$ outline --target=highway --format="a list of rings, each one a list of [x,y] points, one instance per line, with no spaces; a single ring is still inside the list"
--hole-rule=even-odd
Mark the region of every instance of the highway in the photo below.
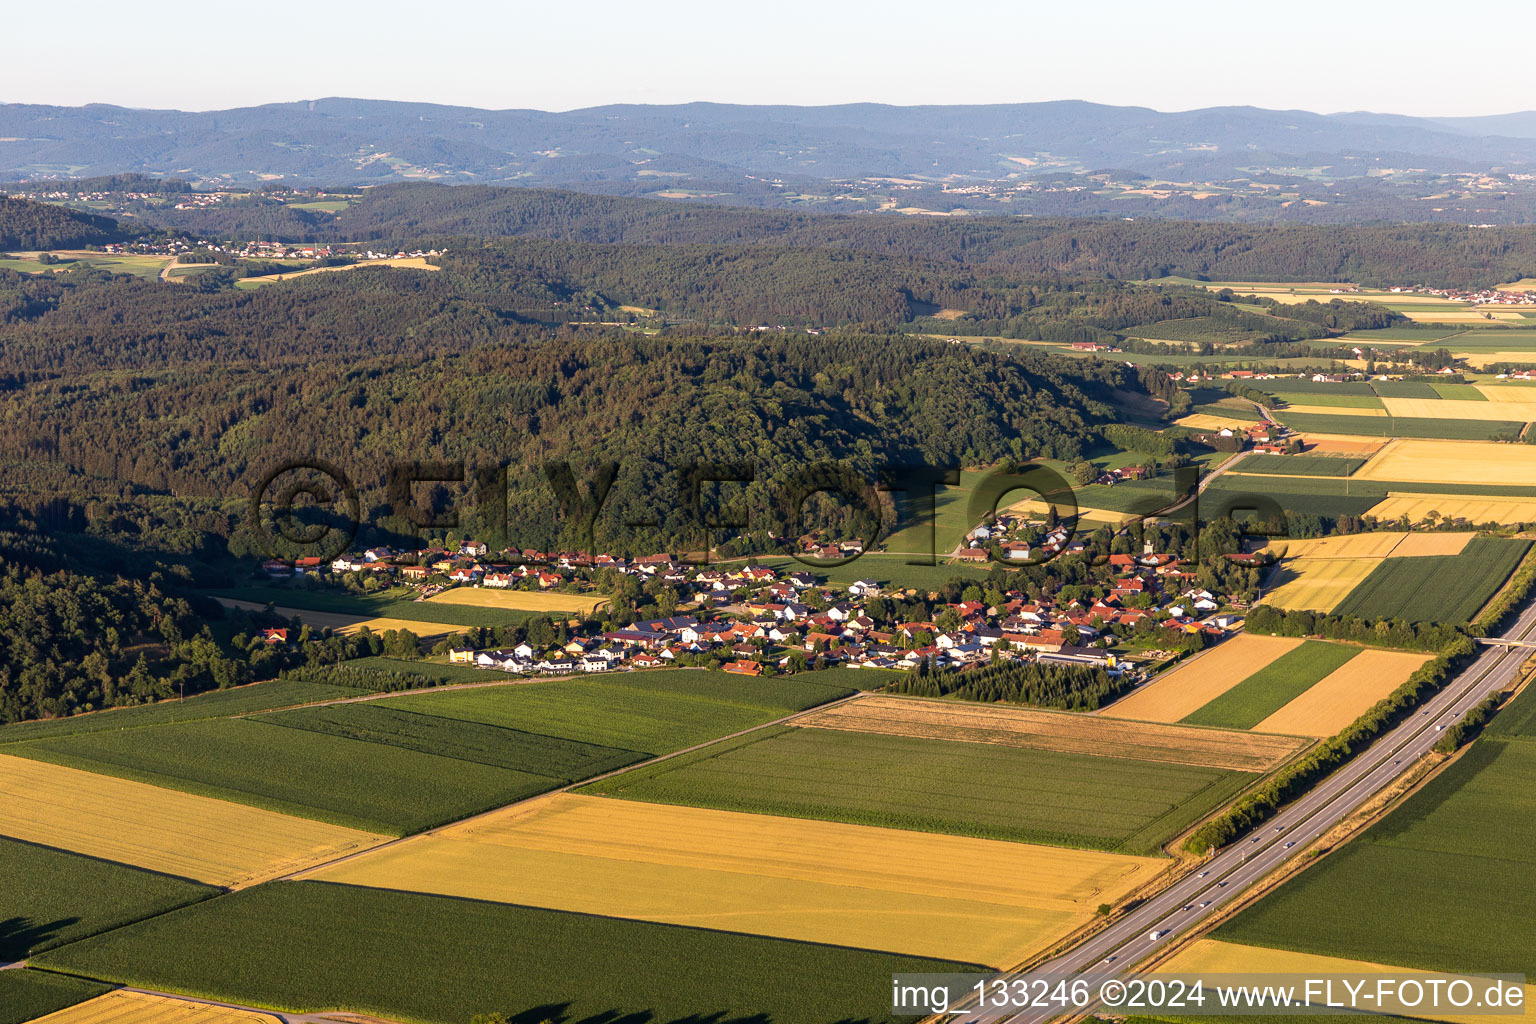
[[[1011,979],[1048,973],[1059,975],[1091,972],[1096,981],[1133,975],[1138,964],[1207,921],[1409,771],[1441,736],[1441,727],[1450,727],[1490,694],[1510,684],[1532,652],[1524,646],[1490,644],[1418,710],[1259,829],[1233,842],[1191,874],[1072,949]],[[1004,1016],[972,1010],[958,1012],[950,1018],[964,1021],[1007,1020],[1015,1024],[1038,1024],[1064,1014],[1061,1008],[1026,1011]],[[1530,606],[1501,636],[1506,641],[1525,641],[1536,635],[1536,605]],[[1148,939],[1154,931],[1162,933],[1156,941]]]

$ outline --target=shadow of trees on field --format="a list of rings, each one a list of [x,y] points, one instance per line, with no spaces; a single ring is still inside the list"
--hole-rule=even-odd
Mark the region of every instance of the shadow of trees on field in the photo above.
[[[10,917],[0,921],[0,963],[24,960],[31,950],[53,938],[62,930],[79,922],[80,918],[62,918],[49,923],[35,922],[25,917]]]
[[[553,1003],[530,1008],[506,1018],[509,1024],[774,1024],[771,1014],[758,1013],[746,1015],[736,1015],[724,1010],[713,1013],[693,1014],[661,1021],[648,1011],[633,1011],[609,1010],[576,1018],[570,1016],[571,1003]],[[841,1018],[827,1024],[876,1024],[876,1018]]]

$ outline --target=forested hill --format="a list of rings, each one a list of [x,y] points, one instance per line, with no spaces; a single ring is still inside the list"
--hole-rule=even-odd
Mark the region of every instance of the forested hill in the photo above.
[[[1495,285],[1536,273],[1536,227],[1476,228],[1456,225],[1254,226],[1151,219],[968,218],[946,219],[760,211],[658,200],[503,187],[403,184],[377,186],[338,216],[297,209],[275,202],[156,213],[154,223],[212,236],[271,237],[294,241],[532,237],[590,243],[749,245],[844,249],[1019,276],[1059,275],[1140,280],[1177,275],[1219,280],[1352,281],[1364,284]]]
[[[21,250],[25,251],[70,248],[120,241],[132,233],[112,218],[70,210],[60,206],[0,196],[0,250]]]

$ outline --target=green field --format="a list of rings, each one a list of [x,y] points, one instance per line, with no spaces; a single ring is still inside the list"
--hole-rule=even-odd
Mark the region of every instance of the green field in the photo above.
[[[220,891],[213,887],[133,867],[0,837],[0,963],[26,959],[33,951],[41,951],[208,897]]]
[[[966,972],[980,967],[807,943],[514,906],[312,882],[260,886],[56,951],[43,958],[42,966],[120,983],[287,1011],[340,1010],[426,1024],[464,1024],[477,1014],[500,1012],[515,1021],[647,1022],[814,1024],[888,1021],[892,972]]]
[[[24,740],[106,730],[116,730],[230,716],[359,695],[366,691],[344,686],[286,680],[276,680],[220,691],[214,691],[180,700],[169,700],[52,720],[22,722],[0,727],[0,744]]]
[[[1536,707],[1528,690],[1503,712],[1463,756],[1375,826],[1217,930],[1217,939],[1442,971],[1536,973],[1536,931],[1529,926],[1533,909],[1531,878],[1536,869],[1536,795],[1529,783],[1536,774],[1536,743],[1527,730]]]
[[[1251,774],[1179,765],[960,742],[789,727],[763,731],[605,780],[583,790],[631,799],[1138,854],[1155,854],[1164,842],[1222,804],[1255,777]]]
[[[441,717],[400,708],[397,701],[372,701],[279,712],[260,716],[259,722],[394,747],[546,777],[553,783],[566,783],[605,772],[644,759],[644,753],[595,745],[469,721]]]
[[[1437,384],[1430,385],[1440,398],[1450,400],[1477,401],[1488,401],[1487,396],[1475,386],[1467,384]]]
[[[1246,456],[1241,463],[1234,466],[1233,472],[1245,474],[1265,474],[1293,476],[1347,477],[1365,463],[1365,459],[1327,456],[1291,455],[1278,455],[1262,453],[1254,453]]]
[[[1478,537],[1470,541],[1462,554],[1420,557],[1384,559],[1335,609],[1336,614],[1349,614],[1369,618],[1400,618],[1412,622],[1469,622],[1511,575],[1530,545],[1528,541]]]
[[[1370,386],[1377,395],[1384,398],[1404,398],[1437,399],[1442,398],[1430,383],[1411,381],[1371,381]]]
[[[98,732],[31,741],[7,746],[6,752],[377,832],[396,834],[413,832],[511,802],[554,787],[551,778],[396,747],[268,724],[257,719],[215,719],[117,732]]]
[[[75,978],[29,969],[0,970],[0,1024],[22,1024],[84,1001],[108,991],[108,986]]]
[[[419,694],[388,699],[389,707],[597,745],[652,754],[665,753],[744,729],[853,692],[845,689],[800,682],[805,676],[761,679],[731,676],[716,672],[677,670],[616,674],[598,681],[587,678],[558,680],[513,686]]]
[[[1279,390],[1272,392],[1276,398],[1292,405],[1321,406],[1349,408],[1370,408],[1375,409],[1384,408],[1379,398],[1371,395],[1339,394],[1321,392],[1305,393]]]
[[[348,660],[331,666],[332,677],[339,682],[345,682],[349,670],[360,670],[416,676],[442,684],[509,682],[510,677],[498,670],[486,670],[462,663],[449,663],[439,660],[409,660],[377,656]]]
[[[1265,498],[1284,510],[1337,518],[1341,515],[1361,515],[1384,498],[1385,492],[1373,493],[1369,487],[1351,487],[1352,494],[1343,494],[1345,481],[1336,478],[1295,476],[1226,475],[1212,482],[1200,498],[1200,515],[1206,519],[1251,508],[1262,507]]]
[[[1183,723],[1245,730],[1252,728],[1359,653],[1359,648],[1313,641],[1293,649],[1183,719]]]
[[[1391,417],[1376,417],[1298,413],[1276,410],[1275,418],[1301,433],[1324,433],[1379,437],[1437,438],[1459,440],[1486,440],[1501,435],[1518,433],[1524,426],[1523,421],[1478,421],[1443,418]]]

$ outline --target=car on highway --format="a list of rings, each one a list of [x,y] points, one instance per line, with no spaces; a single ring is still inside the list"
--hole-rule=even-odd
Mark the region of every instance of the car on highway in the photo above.
[[[1197,874],[1197,878],[1206,878],[1210,871],[1202,871]]]
[[[1210,906],[1212,902],[1211,900],[1206,900],[1201,903],[1200,906],[1202,909],[1206,908]]]
[[[1297,844],[1293,841],[1285,843],[1285,849],[1289,849],[1295,846]]]
[[[1117,955],[1112,954],[1104,958],[1103,963],[1107,965],[1113,963],[1117,959]]]
[[[1154,930],[1148,933],[1148,941],[1153,942],[1157,941],[1168,934],[1170,930]]]

